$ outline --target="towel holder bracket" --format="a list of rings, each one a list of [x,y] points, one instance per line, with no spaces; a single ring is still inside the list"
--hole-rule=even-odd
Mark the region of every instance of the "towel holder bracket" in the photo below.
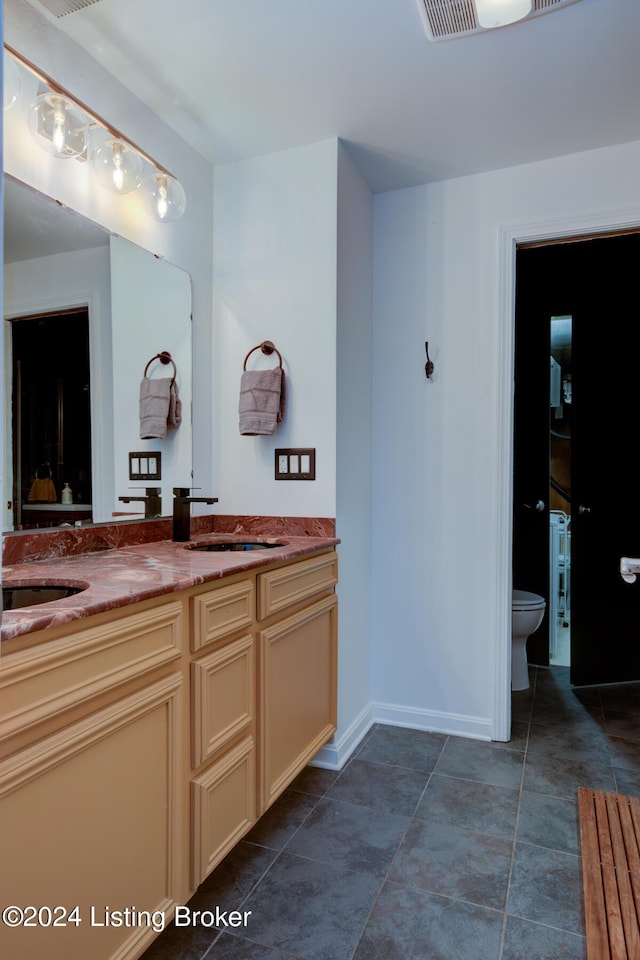
[[[173,379],[175,380],[177,372],[176,365],[170,352],[165,350],[153,356],[147,363],[145,367],[143,376],[146,377],[149,368],[154,361],[159,360],[161,364],[166,365],[172,364],[173,368]]]
[[[282,365],[282,356],[279,350],[275,346],[273,342],[269,340],[265,340],[251,349],[245,356],[243,366],[243,370],[246,370],[247,361],[250,355],[259,349],[264,355],[269,356],[275,352],[278,356],[280,368]]]

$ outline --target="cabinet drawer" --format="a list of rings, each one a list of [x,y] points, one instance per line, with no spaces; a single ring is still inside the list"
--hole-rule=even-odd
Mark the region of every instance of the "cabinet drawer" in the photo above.
[[[255,600],[253,580],[244,580],[237,583],[211,590],[193,598],[193,627],[191,647],[194,652],[224,636],[250,627],[254,620]]]
[[[255,745],[252,738],[248,737],[191,783],[193,824],[192,837],[192,888],[197,887],[250,828],[256,820],[256,768]]]
[[[254,719],[254,708],[256,696],[255,661],[255,644],[252,636],[248,635],[224,646],[191,664],[194,729],[193,733],[192,756],[193,766],[196,767],[211,757],[223,746],[251,726]]]
[[[183,643],[183,605],[179,602],[170,602],[130,615],[32,647],[22,653],[12,654],[9,663],[4,662],[0,683],[0,702],[2,706],[0,729],[3,738],[77,706],[105,691],[176,659],[181,655]]]
[[[258,575],[258,619],[262,620],[290,606],[335,586],[338,579],[338,562],[336,553],[332,552],[307,559],[294,564]]]

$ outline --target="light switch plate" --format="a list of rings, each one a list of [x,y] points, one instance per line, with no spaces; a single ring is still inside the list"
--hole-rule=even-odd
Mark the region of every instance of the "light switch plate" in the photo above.
[[[275,450],[275,480],[315,480],[315,448],[281,448]]]
[[[129,480],[161,480],[161,452],[157,451],[140,451],[138,452],[129,452]]]

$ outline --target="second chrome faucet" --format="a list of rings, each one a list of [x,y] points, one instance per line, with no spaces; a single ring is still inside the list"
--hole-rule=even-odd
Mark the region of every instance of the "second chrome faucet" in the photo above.
[[[213,504],[219,501],[217,497],[193,497],[189,496],[190,488],[177,488],[173,489],[174,498],[173,503],[173,534],[172,539],[177,542],[186,542],[190,540],[190,503],[200,503]]]

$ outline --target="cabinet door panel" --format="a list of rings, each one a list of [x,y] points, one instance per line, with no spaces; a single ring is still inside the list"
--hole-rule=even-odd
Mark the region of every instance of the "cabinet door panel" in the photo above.
[[[255,717],[255,649],[253,637],[249,634],[192,663],[192,690],[194,710],[193,750],[192,754],[193,766],[197,767],[211,757],[222,747],[251,726]]]
[[[261,669],[261,690],[263,710],[262,745],[262,796],[263,810],[269,806],[336,730],[336,674],[337,598],[332,594],[260,633]]]
[[[79,925],[12,928],[0,925],[0,956],[34,960],[52,956],[75,960],[134,956],[156,936],[151,924],[106,925],[105,910],[168,911],[185,896],[180,887],[180,856],[179,729],[182,674],[174,674],[22,751],[0,764],[0,847],[2,854],[0,901],[9,904],[72,908],[78,904]],[[25,855],[25,849],[37,852],[37,857]]]
[[[192,887],[197,887],[250,828],[256,821],[256,761],[254,740],[249,737],[225,754],[223,758],[191,782],[193,819],[192,842]]]

